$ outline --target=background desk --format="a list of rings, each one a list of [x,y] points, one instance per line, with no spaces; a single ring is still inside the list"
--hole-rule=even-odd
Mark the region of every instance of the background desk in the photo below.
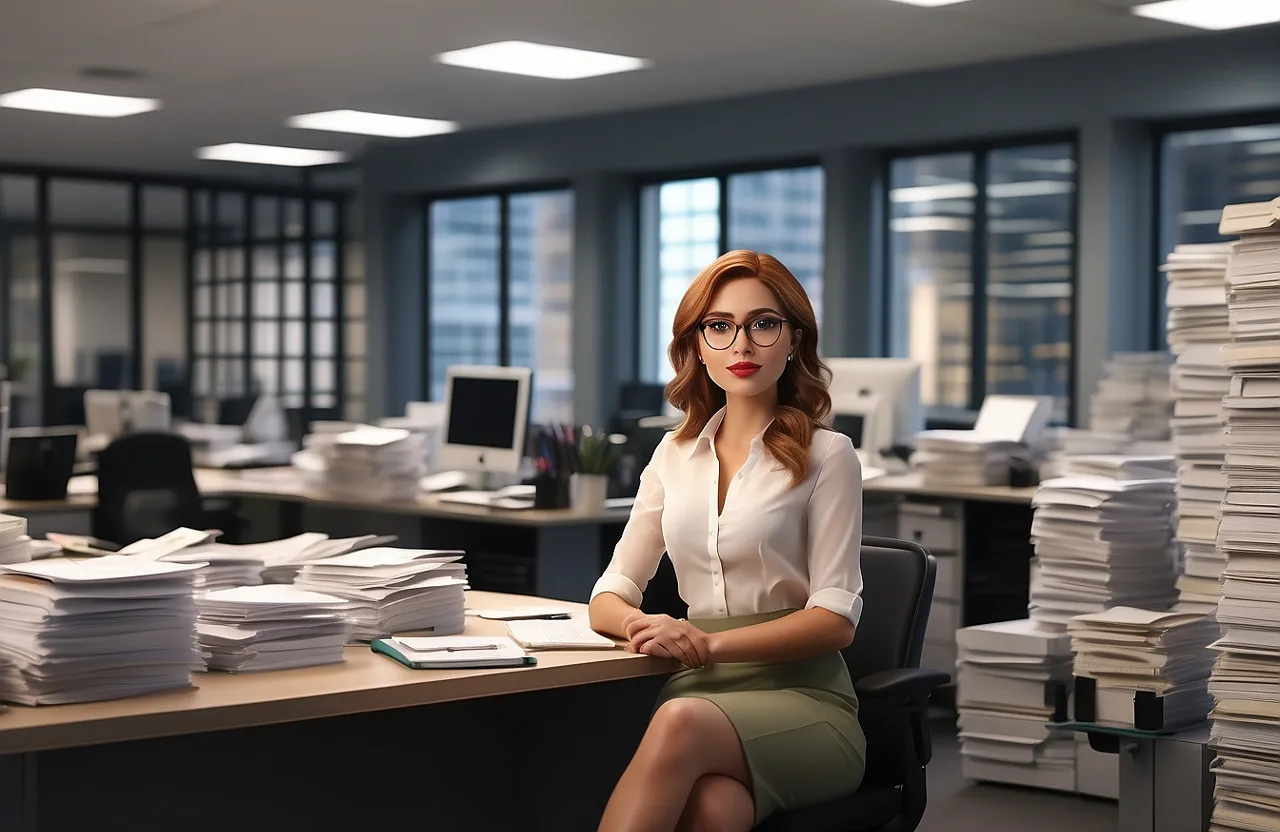
[[[536,668],[441,671],[411,671],[361,645],[348,647],[344,665],[254,674],[196,674],[193,689],[100,703],[13,709],[0,715],[0,830],[11,832],[67,832],[94,829],[195,832],[380,829],[594,829],[613,786],[642,736],[656,693],[675,664],[621,651],[561,651],[540,653]],[[469,592],[468,607],[489,608],[536,603],[536,599]],[[505,633],[505,624],[468,617],[467,633]]]
[[[565,600],[585,601],[630,514],[626,508],[587,513],[570,510],[534,510],[512,511],[443,502],[429,494],[416,500],[390,501],[338,499],[306,487],[302,479],[290,468],[237,471],[198,469],[195,478],[203,496],[233,499],[247,523],[236,542],[262,542],[309,531],[344,537],[367,534],[396,534],[404,547],[458,548],[467,551],[471,585],[476,589],[524,593]],[[0,512],[27,516],[32,536],[42,537],[50,531],[90,534],[90,513],[96,503],[92,479],[77,479],[76,488],[90,493],[70,494],[65,501],[29,503],[0,500]]]

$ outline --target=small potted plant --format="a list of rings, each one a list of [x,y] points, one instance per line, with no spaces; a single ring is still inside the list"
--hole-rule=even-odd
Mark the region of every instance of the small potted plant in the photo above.
[[[618,450],[605,431],[593,431],[589,426],[584,426],[578,445],[579,471],[572,475],[570,483],[570,498],[572,508],[579,511],[594,512],[604,511],[607,496],[609,476],[618,455]]]

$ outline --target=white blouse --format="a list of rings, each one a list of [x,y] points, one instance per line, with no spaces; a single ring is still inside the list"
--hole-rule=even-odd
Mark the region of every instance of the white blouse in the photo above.
[[[637,608],[665,550],[672,561],[682,599],[689,605],[689,618],[718,618],[814,607],[829,609],[857,625],[863,608],[860,557],[862,517],[862,480],[859,460],[848,436],[830,430],[814,430],[810,446],[811,470],[806,479],[792,488],[790,472],[768,454],[761,433],[752,441],[748,457],[727,491],[723,513],[717,517],[719,464],[713,438],[724,416],[723,408],[711,419],[696,440],[677,442],[667,433],[643,472],[632,512],[607,569],[594,586],[591,597],[612,591]]]

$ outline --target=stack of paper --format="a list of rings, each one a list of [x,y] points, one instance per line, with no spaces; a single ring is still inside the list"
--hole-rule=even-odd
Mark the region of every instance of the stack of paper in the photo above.
[[[1209,686],[1214,698],[1212,742],[1217,752],[1214,829],[1273,829],[1280,825],[1280,788],[1280,661],[1280,197],[1273,202],[1226,207],[1219,231],[1242,238],[1233,245],[1227,276],[1231,341],[1223,350],[1224,365],[1232,372],[1232,387],[1224,402],[1226,417],[1226,495],[1217,542],[1226,559],[1218,618],[1223,637],[1213,645],[1220,655]]]
[[[1107,363],[1102,380],[1090,401],[1090,428],[1098,432],[1125,434],[1136,440],[1160,440],[1169,438],[1173,404],[1169,386],[1169,357],[1164,353],[1118,353]]]
[[[1066,634],[1042,627],[1029,619],[962,628],[956,632],[958,655],[957,699],[963,775],[971,779],[1017,784],[1074,792],[1076,785],[1076,750],[1072,734],[1047,727],[1054,719],[1065,719],[1066,713],[1055,714],[1055,705],[1063,703],[1071,682],[1070,642]]]
[[[197,599],[197,632],[208,669],[241,672],[289,669],[337,663],[343,661],[343,650],[351,628],[344,614],[348,602],[334,596],[305,591],[292,586],[258,585],[209,592]]]
[[[203,666],[196,644],[193,577],[199,565],[168,563],[123,556],[83,559],[56,558],[6,566],[0,576],[0,699],[28,705],[53,704],[104,700],[190,686],[190,672]]]
[[[349,599],[347,614],[353,626],[351,639],[366,641],[408,631],[431,631],[438,635],[460,634],[464,629],[466,574],[462,551],[454,550],[416,550],[378,547],[304,564],[295,581],[296,587]]]
[[[31,538],[27,535],[27,519],[23,517],[0,514],[0,565],[26,562],[32,560],[33,550]]]
[[[1204,722],[1212,705],[1207,685],[1214,654],[1206,648],[1219,635],[1215,620],[1207,615],[1176,611],[1158,612],[1120,606],[1098,613],[1079,616],[1069,622],[1076,677],[1094,679],[1096,689],[1092,722],[1119,727],[1177,728]],[[1143,690],[1161,698],[1161,725],[1135,725],[1135,696]]]
[[[1220,592],[1219,581],[1224,561],[1216,545],[1217,527],[1226,485],[1223,467],[1223,397],[1229,393],[1230,372],[1222,366],[1221,349],[1229,340],[1229,323],[1226,296],[1226,273],[1231,244],[1187,244],[1176,246],[1163,268],[1167,276],[1167,341],[1176,361],[1171,374],[1171,389],[1175,400],[1172,433],[1178,459],[1178,519],[1177,534],[1184,566],[1179,581],[1179,609],[1210,614],[1215,613]]]
[[[1011,464],[1014,456],[1025,451],[1024,444],[1005,440],[985,437],[973,431],[951,430],[929,430],[915,434],[916,450],[912,457],[912,466],[921,473],[924,485],[934,487],[994,486],[1008,484]]]
[[[1049,628],[1064,629],[1072,617],[1123,605],[1159,610],[1168,609],[1176,599],[1176,549],[1173,542],[1172,512],[1175,480],[1169,475],[1159,478],[1125,479],[1091,473],[1042,481],[1033,502],[1032,541],[1034,548],[1029,606],[1031,617]],[[1081,470],[1100,471],[1099,457],[1084,457]],[[1143,467],[1128,469],[1121,463],[1115,463],[1118,472],[1151,470]],[[1073,467],[1079,460],[1068,461]]]
[[[360,426],[355,429],[333,435],[330,441],[311,449],[315,456],[300,467],[310,467],[311,482],[332,496],[382,501],[393,500],[416,500],[420,495],[418,482],[423,473],[422,464],[426,435],[403,429]]]
[[[197,582],[197,589],[212,589],[263,584],[287,584],[292,582],[303,564],[374,546],[379,546],[396,541],[395,535],[369,535],[332,539],[322,533],[303,533],[288,538],[260,543],[239,545],[212,543],[195,546],[162,558],[174,562],[193,562],[201,559],[209,564],[202,572],[202,579]]]
[[[1066,460],[1072,457],[1089,454],[1122,454],[1130,447],[1131,439],[1127,434],[1110,434],[1078,428],[1058,427],[1049,429],[1039,446],[1041,461],[1039,468],[1041,480],[1066,475]]]

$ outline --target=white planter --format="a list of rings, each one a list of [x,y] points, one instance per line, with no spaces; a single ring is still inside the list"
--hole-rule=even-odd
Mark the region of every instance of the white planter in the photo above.
[[[571,475],[570,486],[570,498],[572,510],[586,512],[598,512],[604,510],[607,495],[608,481],[608,475],[575,473]]]

